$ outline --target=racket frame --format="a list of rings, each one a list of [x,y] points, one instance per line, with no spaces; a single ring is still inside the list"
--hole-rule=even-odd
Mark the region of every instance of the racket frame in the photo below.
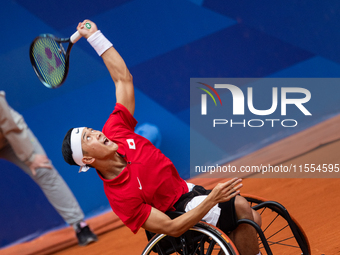
[[[69,69],[69,57],[72,47],[81,37],[78,31],[77,31],[69,38],[60,38],[55,36],[51,34],[42,34],[35,38],[31,43],[29,52],[30,58],[31,63],[34,70],[39,79],[43,84],[45,87],[54,89],[60,87],[65,81],[67,77]],[[42,77],[41,73],[38,69],[36,62],[33,56],[33,49],[36,42],[42,38],[48,38],[53,40],[58,44],[59,48],[64,56],[65,58],[65,70],[64,75],[61,81],[58,85],[54,86],[51,85],[47,83],[45,79]],[[62,44],[64,43],[69,43],[66,52]]]

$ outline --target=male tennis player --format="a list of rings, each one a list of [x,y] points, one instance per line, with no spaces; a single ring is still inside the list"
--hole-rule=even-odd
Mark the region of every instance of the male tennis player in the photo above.
[[[242,185],[240,179],[236,178],[217,185],[210,193],[199,187],[185,182],[179,175],[172,162],[148,140],[134,133],[134,129],[137,123],[133,116],[135,108],[134,90],[132,77],[123,59],[92,21],[86,20],[76,27],[80,34],[86,38],[103,60],[114,82],[116,89],[116,106],[106,122],[101,132],[87,127],[73,128],[68,131],[63,141],[62,150],[65,161],[70,164],[80,166],[80,171],[85,172],[91,167],[95,168],[104,185],[104,189],[112,209],[135,234],[141,227],[154,233],[162,233],[173,236],[179,236],[185,232],[203,218],[207,222],[220,227],[224,232],[229,233],[239,251],[243,255],[254,255],[259,253],[255,229],[247,225],[236,226],[236,220],[244,218],[260,222],[260,216],[251,209],[246,200],[242,196],[237,196]],[[176,209],[186,211],[186,213],[172,220],[164,212]],[[88,30],[85,25],[88,21],[92,26]]]

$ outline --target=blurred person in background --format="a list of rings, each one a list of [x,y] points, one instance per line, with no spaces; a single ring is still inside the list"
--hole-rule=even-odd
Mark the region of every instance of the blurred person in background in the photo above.
[[[4,91],[0,91],[0,158],[4,159],[11,162],[19,167],[37,183],[49,201],[63,219],[74,228],[78,241],[79,245],[84,246],[92,242],[97,241],[97,237],[90,229],[84,219],[84,214],[72,192],[50,161],[41,145],[30,129],[27,125],[23,117],[9,106],[6,100]]]

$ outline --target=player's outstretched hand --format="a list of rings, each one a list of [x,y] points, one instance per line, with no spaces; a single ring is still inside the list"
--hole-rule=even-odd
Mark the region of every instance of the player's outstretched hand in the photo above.
[[[242,187],[242,179],[236,178],[232,178],[234,179],[229,180],[226,182],[217,184],[210,194],[210,195],[216,204],[219,203],[228,201],[232,198],[239,194],[240,194],[240,190]]]
[[[78,24],[77,29],[80,35],[85,38],[87,39],[88,38],[94,33],[98,30],[96,25],[95,23],[91,21],[86,19]]]

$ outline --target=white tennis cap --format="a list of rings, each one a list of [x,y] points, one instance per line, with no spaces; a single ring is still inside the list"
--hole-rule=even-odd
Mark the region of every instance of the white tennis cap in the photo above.
[[[83,156],[81,142],[82,138],[81,137],[83,131],[85,127],[81,127],[79,128],[74,128],[71,133],[71,138],[70,138],[72,154],[73,159],[80,167],[79,172],[87,172],[90,167],[85,164],[82,162]]]

